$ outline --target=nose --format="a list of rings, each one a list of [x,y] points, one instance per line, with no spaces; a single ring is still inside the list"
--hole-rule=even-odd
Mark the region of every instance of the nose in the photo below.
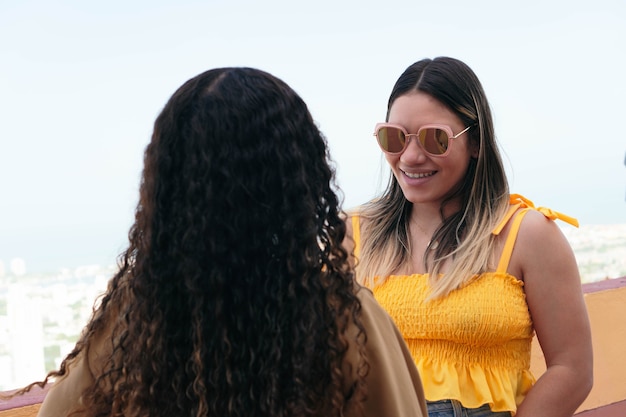
[[[428,159],[427,155],[423,148],[422,148],[416,135],[408,135],[407,139],[408,143],[406,149],[402,152],[401,157],[402,161],[416,163],[422,162]]]

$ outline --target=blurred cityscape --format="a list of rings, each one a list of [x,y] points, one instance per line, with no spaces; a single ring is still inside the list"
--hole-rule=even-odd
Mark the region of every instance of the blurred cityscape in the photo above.
[[[108,281],[115,271],[115,265],[102,266],[98,265],[81,266],[47,274],[29,274],[27,260],[17,258],[9,260],[0,260],[0,391],[17,388],[34,381],[41,380],[49,370],[56,369],[65,355],[70,352],[83,327],[91,315],[95,302],[105,289]],[[574,249],[583,283],[626,276],[626,224],[620,225],[593,225],[583,226],[579,229],[567,226],[562,229]]]

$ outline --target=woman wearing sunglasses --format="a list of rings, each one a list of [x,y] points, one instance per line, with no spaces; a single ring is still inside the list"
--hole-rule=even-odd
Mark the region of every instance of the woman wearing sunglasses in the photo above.
[[[396,82],[388,101],[387,122],[376,125],[374,135],[393,173],[385,193],[354,211],[351,223],[358,280],[373,289],[374,294],[398,325],[422,377],[430,417],[451,416],[571,416],[589,393],[592,383],[592,353],[590,331],[578,270],[571,248],[553,220],[558,218],[577,225],[576,220],[545,208],[535,208],[532,202],[518,195],[510,194],[501,158],[497,147],[490,108],[479,80],[466,64],[451,58],[422,59],[409,67]],[[546,359],[547,370],[537,381],[529,371],[531,342],[535,331]]]
[[[130,245],[100,304],[72,352],[48,378],[56,378],[40,410],[39,417],[86,416],[317,416],[426,417],[422,386],[404,341],[387,313],[377,304],[369,290],[356,286],[343,243],[346,229],[334,189],[334,175],[326,142],[301,98],[287,84],[265,72],[248,68],[224,68],[207,71],[187,81],[173,95],[156,120],[152,139],[146,150],[135,225],[130,230]]]

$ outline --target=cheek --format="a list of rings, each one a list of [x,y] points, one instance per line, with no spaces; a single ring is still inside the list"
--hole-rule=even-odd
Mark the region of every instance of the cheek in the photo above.
[[[399,159],[399,156],[395,155],[390,155],[385,153],[384,155],[387,162],[393,170],[396,164]]]
[[[467,139],[466,139],[462,141],[459,141],[460,148],[462,148],[462,152],[468,155],[473,158],[477,158],[479,154],[479,143],[475,141]]]
[[[398,165],[400,157],[392,155],[384,154],[392,175],[395,179],[399,181],[400,180],[399,175],[400,177],[401,173],[398,167]]]
[[[456,159],[462,160],[474,158],[478,158],[479,151],[478,144],[476,144],[467,140],[459,141],[454,145],[458,145],[453,151]]]
[[[452,154],[440,161],[441,172],[446,176],[457,179],[464,177],[467,173],[472,157],[469,151],[465,152],[466,151]]]

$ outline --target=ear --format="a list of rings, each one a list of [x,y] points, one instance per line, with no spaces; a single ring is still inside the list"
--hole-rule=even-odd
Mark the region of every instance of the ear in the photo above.
[[[471,149],[470,148],[471,153],[471,157],[475,159],[477,159],[479,155],[480,147],[479,143],[472,141],[471,145],[470,143]]]

